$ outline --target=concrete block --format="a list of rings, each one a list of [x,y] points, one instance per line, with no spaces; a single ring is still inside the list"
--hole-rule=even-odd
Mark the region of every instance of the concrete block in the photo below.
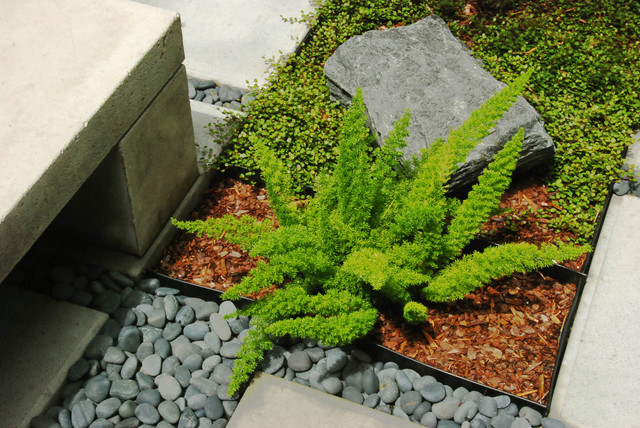
[[[68,369],[82,356],[87,345],[97,334],[108,317],[107,314],[66,302],[56,301],[43,295],[4,284],[0,289],[0,341],[2,348],[0,355],[0,377],[2,384],[0,391],[0,418],[3,427],[28,428],[32,418],[41,414],[57,402],[60,390],[65,382]]]
[[[637,380],[637,374],[640,370],[640,343],[637,339],[640,335],[640,280],[637,265],[640,249],[640,198],[629,195],[613,197],[605,219],[565,352],[550,408],[550,415],[563,421],[568,428],[594,428],[608,426],[622,427],[637,425],[637,410],[640,405],[640,384]],[[628,163],[637,163],[640,158],[640,143],[636,142],[629,150]],[[640,142],[640,133],[635,138]]]
[[[179,67],[184,57],[179,18],[176,14],[125,0],[88,0],[81,2],[70,0],[35,0],[26,2],[4,2],[0,20],[0,81],[6,83],[0,86],[0,212],[0,280],[4,278],[136,120]]]
[[[417,426],[411,422],[296,383],[277,377],[259,372],[248,387],[227,426],[229,428],[270,428],[276,426],[282,428],[296,428],[300,427],[311,428],[342,427],[377,428],[409,428]]]
[[[73,236],[110,248],[138,256],[144,254],[190,188],[198,176],[189,102],[185,93],[187,85],[185,68],[181,67],[117,145],[88,179],[55,220],[52,226],[66,231]]]
[[[248,88],[247,81],[263,86],[267,79],[269,71],[267,59],[278,59],[295,51],[299,43],[308,33],[307,24],[286,22],[281,17],[292,18],[301,17],[303,11],[307,13],[313,10],[313,1],[309,0],[193,0],[189,1],[177,0],[136,0],[143,3],[179,13],[182,21],[187,71],[190,77],[215,80],[219,83],[241,88]]]
[[[92,244],[85,240],[77,239],[51,229],[46,231],[34,245],[34,249],[47,254],[63,254],[67,257],[81,262],[87,265],[96,265],[109,269],[115,270],[125,274],[136,281],[143,279],[147,270],[153,268],[161,258],[164,250],[169,244],[178,231],[168,220],[143,256],[136,256],[102,246]],[[211,175],[209,172],[200,175],[175,211],[172,213],[171,217],[183,220],[187,219],[201,200],[202,193],[210,187]]]

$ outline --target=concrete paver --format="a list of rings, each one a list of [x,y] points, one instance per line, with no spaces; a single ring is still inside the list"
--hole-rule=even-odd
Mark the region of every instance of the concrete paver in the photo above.
[[[355,427],[362,428],[409,428],[417,426],[410,422],[323,392],[277,377],[259,372],[248,387],[227,426],[229,428],[277,428],[324,428],[328,427],[339,428]]]
[[[613,197],[602,230],[568,343],[551,405],[551,416],[563,420],[567,426],[576,428],[617,427],[638,426],[638,409],[640,405],[640,385],[638,374],[640,370],[640,310],[640,272],[637,268],[640,252],[640,198],[629,195]],[[629,149],[628,163],[640,164],[640,142],[639,142]],[[640,140],[640,133],[635,140]]]
[[[0,342],[2,349],[0,353],[0,377],[2,384],[0,391],[0,425],[5,427],[22,428],[28,427],[32,418],[40,414],[55,404],[60,389],[64,384],[69,367],[81,357],[87,345],[97,334],[108,317],[107,314],[66,302],[60,302],[39,294],[7,285],[1,285],[0,291]]]
[[[269,67],[266,60],[293,53],[308,31],[307,24],[296,22],[285,22],[283,18],[299,18],[312,10],[312,2],[308,0],[189,0],[135,0],[143,3],[179,13],[181,18],[187,71],[190,77],[205,79],[212,79],[219,83],[241,88],[247,88],[247,81],[263,86],[268,76]]]

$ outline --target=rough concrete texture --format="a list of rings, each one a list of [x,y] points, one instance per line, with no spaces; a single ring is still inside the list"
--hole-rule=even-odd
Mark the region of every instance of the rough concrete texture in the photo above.
[[[181,67],[103,162],[98,167],[54,221],[54,226],[62,228],[74,236],[107,247],[138,256],[144,254],[190,188],[198,176],[190,107],[185,91],[187,86],[185,68]]]
[[[323,392],[271,375],[261,373],[256,375],[229,421],[227,428],[270,428],[274,427],[285,428],[316,428],[339,427],[378,428],[406,428],[417,427],[413,423]]]
[[[156,7],[179,12],[181,17],[186,59],[185,64],[190,77],[206,79],[214,79],[219,83],[241,88],[248,88],[247,81],[263,86],[270,70],[266,60],[273,59],[295,52],[299,41],[305,37],[309,29],[305,23],[285,22],[282,18],[298,18],[313,10],[312,0],[232,0],[136,0]]]
[[[4,2],[0,19],[0,93],[0,211],[0,280],[2,280],[120,139],[183,62],[183,53],[179,19],[176,14],[123,0],[56,1],[35,0],[26,2]],[[39,93],[37,101],[29,95],[36,88],[47,88]]]
[[[5,285],[0,288],[0,341],[2,348],[0,355],[0,377],[2,384],[0,391],[0,415],[1,425],[6,427],[27,428],[32,418],[41,414],[53,405],[57,399],[60,389],[64,384],[69,367],[81,357],[87,345],[96,335],[108,317],[107,314],[66,302],[60,302],[36,293],[10,286]]]
[[[470,55],[469,51],[450,31],[442,19],[432,15],[412,25],[383,31],[370,31],[349,40],[339,47],[326,63],[325,70],[331,94],[345,105],[349,104],[358,87],[362,88],[371,126],[376,134],[379,144],[383,143],[397,121],[408,108],[412,113],[406,156],[412,155],[439,138],[446,138],[451,130],[462,124],[473,112],[505,85],[495,79],[481,67],[481,63]],[[473,182],[498,151],[521,127],[525,127],[525,139],[518,168],[523,169],[551,161],[555,152],[553,142],[544,129],[539,114],[521,97],[497,125],[494,131],[479,144],[451,180],[450,188],[463,187]]]
[[[640,311],[640,273],[637,268],[640,255],[640,198],[629,195],[613,197],[604,222],[564,356],[552,401],[550,415],[564,421],[565,425],[575,428],[630,427],[638,425],[638,409],[640,405],[640,384],[637,379],[640,368]],[[640,164],[640,133],[635,138],[637,142],[630,148],[627,159],[630,164]]]

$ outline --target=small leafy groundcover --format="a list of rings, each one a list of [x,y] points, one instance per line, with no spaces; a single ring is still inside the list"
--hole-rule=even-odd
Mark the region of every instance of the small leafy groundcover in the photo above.
[[[410,118],[408,111],[398,122],[383,146],[373,149],[361,91],[357,92],[340,133],[339,158],[333,174],[322,177],[316,185],[317,194],[303,205],[295,203],[292,180],[283,164],[261,140],[255,142],[258,162],[263,174],[270,203],[279,222],[278,229],[269,220],[259,221],[249,216],[179,222],[174,220],[175,225],[190,232],[228,240],[249,250],[250,256],[265,259],[239,283],[224,294],[223,298],[236,299],[279,283],[280,288],[236,313],[251,316],[253,326],[239,351],[229,390],[232,395],[248,380],[276,339],[287,335],[312,338],[329,345],[343,345],[365,336],[375,325],[380,307],[391,304],[400,306],[407,321],[414,323],[426,322],[427,303],[457,300],[495,278],[539,268],[577,257],[589,249],[564,244],[536,246],[524,243],[508,244],[465,255],[462,251],[496,210],[502,194],[508,186],[522,146],[524,131],[520,130],[494,158],[464,201],[447,197],[447,183],[452,173],[516,100],[529,77],[527,73],[489,100],[445,140],[435,141],[407,166],[400,163]]]

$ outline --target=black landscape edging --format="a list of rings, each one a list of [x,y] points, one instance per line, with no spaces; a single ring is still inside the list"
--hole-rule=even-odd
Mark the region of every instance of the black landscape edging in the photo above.
[[[609,186],[608,192],[602,210],[599,212],[593,238],[592,237],[591,243],[592,251],[588,253],[584,263],[580,272],[584,273],[585,275],[588,274],[590,268],[597,243],[602,230],[603,226],[613,195],[613,182]]]
[[[463,386],[469,390],[475,390],[489,396],[506,395],[520,408],[524,406],[530,407],[547,416],[549,410],[549,405],[545,405],[471,380],[431,366],[401,354],[367,339],[362,339],[350,346],[355,346],[374,355],[381,360],[397,362],[402,368],[409,368],[414,370],[422,376],[431,375],[443,383],[455,387]],[[544,274],[563,282],[570,282],[576,285],[576,296],[573,301],[568,315],[563,324],[558,343],[556,362],[550,382],[549,393],[546,401],[550,403],[559,372],[560,366],[579,301],[586,279],[586,275],[571,269],[557,265],[543,270]],[[158,278],[163,286],[179,289],[183,295],[221,302],[222,291],[171,277],[154,271],[151,275]],[[243,298],[235,302],[239,307],[251,303],[254,299]]]

